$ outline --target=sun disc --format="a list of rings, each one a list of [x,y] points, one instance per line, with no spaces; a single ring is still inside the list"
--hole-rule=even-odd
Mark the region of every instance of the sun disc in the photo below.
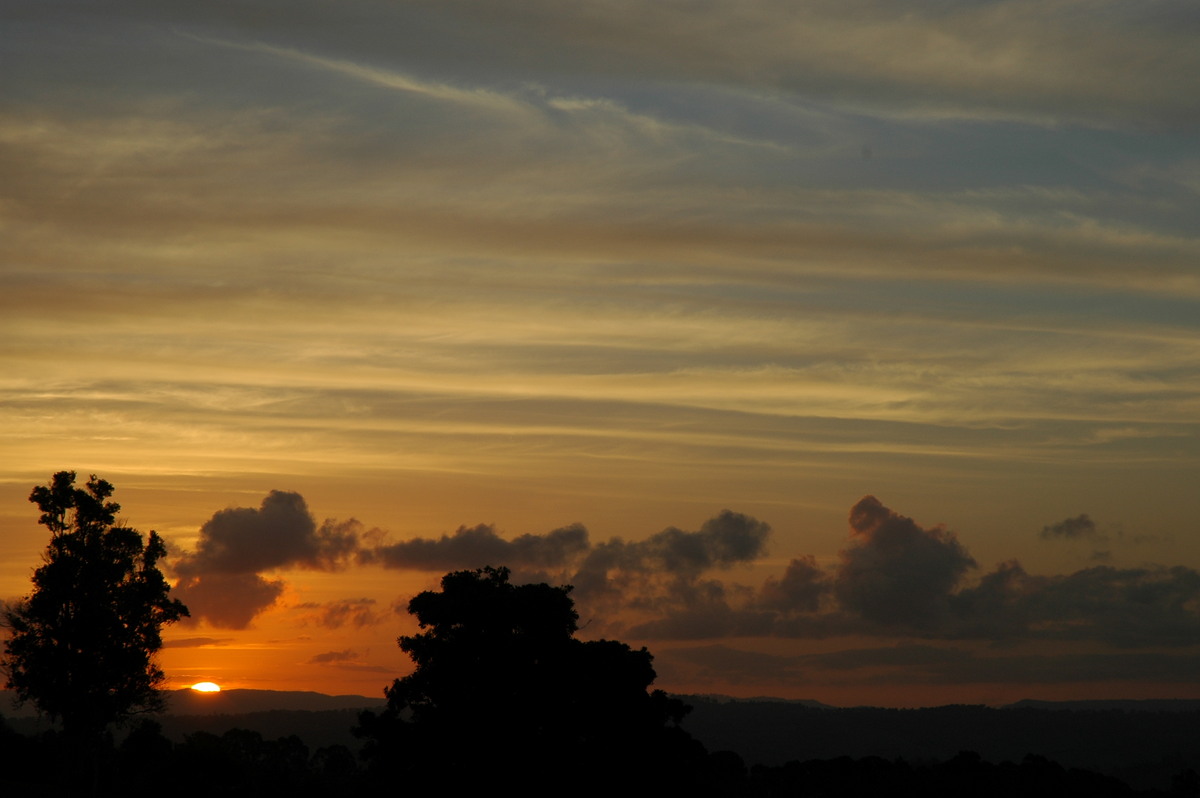
[[[191,686],[191,689],[198,692],[215,693],[221,690],[220,686],[213,682],[201,682]]]

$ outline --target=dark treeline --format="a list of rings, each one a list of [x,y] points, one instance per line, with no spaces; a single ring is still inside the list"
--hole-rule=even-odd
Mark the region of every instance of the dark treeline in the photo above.
[[[812,707],[798,702],[718,700],[701,696],[686,697],[694,709],[688,716],[688,729],[713,749],[731,749],[750,762],[781,764],[800,756],[817,759],[843,757],[943,761],[963,750],[976,751],[991,762],[1019,761],[1032,752],[1072,768],[1082,768],[1115,776],[1136,787],[1166,789],[1179,772],[1200,769],[1200,713],[1192,702],[1132,702],[1120,708],[1087,708],[1086,704],[1055,710],[1055,704],[1002,707],[957,705],[918,709]]]
[[[654,761],[644,760],[634,769],[612,762],[622,781],[613,785],[606,774],[575,766],[590,759],[583,751],[575,761],[545,761],[542,773],[528,770],[539,765],[540,754],[532,751],[523,763],[505,767],[492,761],[488,770],[468,768],[449,773],[428,762],[422,789],[405,789],[399,774],[411,772],[403,762],[373,762],[345,745],[310,748],[295,734],[267,740],[260,732],[234,728],[221,733],[193,732],[179,741],[169,740],[155,721],[142,721],[116,743],[110,738],[94,753],[91,768],[80,768],[79,756],[56,731],[28,737],[0,725],[0,766],[3,770],[5,795],[56,797],[81,795],[142,796],[349,796],[379,791],[419,793],[429,789],[454,794],[480,783],[512,787],[526,795],[597,795],[616,787],[622,795],[690,794],[700,796],[788,797],[914,795],[931,798],[968,796],[1081,797],[1131,796],[1189,798],[1200,795],[1200,779],[1194,771],[1181,772],[1166,789],[1135,790],[1116,778],[1085,769],[1067,768],[1041,756],[1027,755],[1017,761],[989,762],[974,752],[963,752],[943,761],[916,763],[901,759],[835,757],[748,767],[733,751],[707,753],[698,743],[653,751]],[[543,773],[555,773],[559,780],[552,786],[541,781]]]
[[[53,798],[90,795],[107,796],[262,796],[288,794],[299,796],[344,796],[364,786],[359,760],[349,747],[337,745],[311,749],[297,736],[291,735],[269,741],[256,731],[234,728],[221,733],[193,732],[177,743],[165,736],[159,723],[147,719],[133,726],[118,743],[110,736],[85,751],[58,730],[34,736],[22,735],[5,726],[0,728],[0,766],[4,774],[4,794]]]

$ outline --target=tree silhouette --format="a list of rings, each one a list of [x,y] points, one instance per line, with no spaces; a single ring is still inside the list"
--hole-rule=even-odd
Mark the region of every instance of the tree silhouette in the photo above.
[[[643,783],[689,759],[703,759],[704,750],[677,726],[689,708],[661,691],[647,692],[656,675],[650,653],[612,640],[582,641],[575,639],[578,617],[567,588],[540,584],[512,585],[506,567],[447,573],[440,592],[424,592],[413,598],[408,607],[424,632],[399,638],[399,646],[412,658],[416,669],[387,688],[388,708],[381,714],[363,713],[357,732],[368,741],[364,754],[378,778],[392,779],[400,770],[409,786],[446,787],[446,780],[480,769],[517,774],[516,782],[526,790],[545,791],[586,773],[591,785],[618,785],[636,777]]]
[[[9,686],[21,701],[32,701],[41,712],[62,721],[64,733],[71,739],[94,739],[110,724],[140,712],[160,710],[164,702],[157,688],[165,677],[153,658],[162,643],[160,629],[189,613],[182,603],[168,597],[169,587],[156,563],[165,553],[165,545],[153,530],[145,543],[137,531],[115,523],[121,505],[109,501],[114,486],[92,475],[85,489],[75,487],[75,472],[56,472],[49,485],[34,487],[30,498],[43,512],[38,522],[50,529],[51,540],[43,556],[44,564],[33,573],[33,593],[4,611],[4,620],[10,631],[2,659]]]

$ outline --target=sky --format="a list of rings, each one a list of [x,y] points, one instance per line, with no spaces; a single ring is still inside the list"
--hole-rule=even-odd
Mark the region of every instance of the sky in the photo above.
[[[574,585],[582,635],[649,647],[664,690],[898,706],[1078,698],[1200,697],[1200,303],[1200,7],[1166,0],[710,0],[237,2],[8,0],[0,31],[0,599],[24,596],[48,538],[27,495],[61,469],[110,480],[125,523],[167,539],[167,573],[193,618],[169,629],[160,661],[173,688],[194,683],[374,695],[411,668],[395,638],[417,631],[406,602],[451,570],[507,565],[516,579]]]

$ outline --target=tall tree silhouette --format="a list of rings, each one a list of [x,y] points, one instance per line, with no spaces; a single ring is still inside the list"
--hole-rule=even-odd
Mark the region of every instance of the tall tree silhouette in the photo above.
[[[51,532],[51,540],[43,556],[44,564],[34,572],[32,593],[3,612],[10,631],[2,659],[8,686],[23,701],[32,701],[42,713],[62,720],[64,732],[75,739],[94,738],[110,724],[140,712],[161,709],[163,700],[157,689],[165,677],[153,658],[162,643],[160,629],[189,613],[180,601],[169,598],[169,586],[156,565],[166,548],[153,530],[146,542],[136,530],[115,523],[121,505],[109,500],[114,486],[92,475],[85,488],[75,487],[75,472],[56,472],[49,485],[35,487],[29,499],[43,511],[39,521]]]
[[[689,709],[659,690],[647,692],[655,677],[650,653],[610,639],[586,642],[575,639],[578,617],[566,586],[510,584],[508,568],[487,568],[449,573],[442,579],[442,592],[424,592],[413,598],[408,607],[424,632],[399,638],[399,646],[412,658],[416,669],[387,688],[388,708],[383,714],[363,713],[358,733],[369,740],[364,754],[380,778],[392,778],[399,769],[409,785],[446,787],[446,782],[485,767],[494,773],[511,773],[516,785],[539,792],[576,780],[585,772],[592,785],[651,779],[689,758],[703,758],[704,750],[676,725]]]

